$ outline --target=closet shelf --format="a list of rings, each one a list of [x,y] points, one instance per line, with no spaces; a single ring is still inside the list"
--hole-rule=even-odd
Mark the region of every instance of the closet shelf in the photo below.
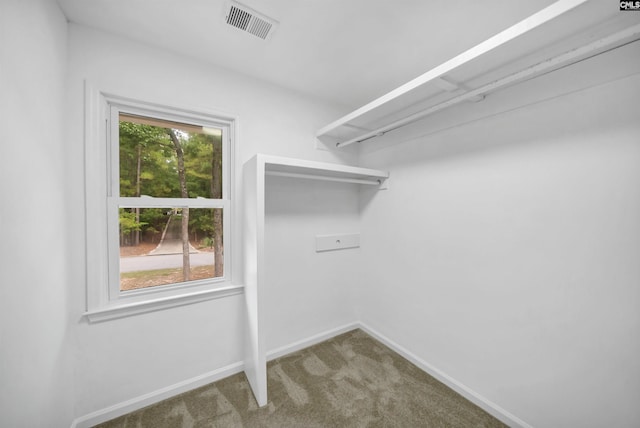
[[[258,154],[258,162],[263,163],[265,170],[265,175],[332,181],[380,186],[385,185],[389,177],[389,172],[365,168],[329,163]]]
[[[640,39],[640,20],[638,14],[620,12],[603,2],[584,0],[560,0],[457,56],[320,129],[316,136],[328,146],[341,148],[382,136],[389,132],[461,103],[482,101],[484,97],[499,90],[553,71]]]
[[[265,176],[270,175],[338,181],[353,183],[378,185],[384,189],[389,177],[388,172],[365,168],[267,155],[257,154],[244,163],[243,170],[243,269],[244,293],[246,309],[245,338],[245,372],[259,407],[267,405],[267,388],[265,322],[264,302],[266,298],[265,281],[266,264],[265,237],[265,207],[267,183]]]

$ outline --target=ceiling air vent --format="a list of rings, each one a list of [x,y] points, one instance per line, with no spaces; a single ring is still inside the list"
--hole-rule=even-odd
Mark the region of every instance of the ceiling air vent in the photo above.
[[[226,11],[226,23],[254,35],[262,39],[266,39],[274,30],[277,23],[276,21],[259,13],[252,9],[236,2],[229,2],[229,6]]]

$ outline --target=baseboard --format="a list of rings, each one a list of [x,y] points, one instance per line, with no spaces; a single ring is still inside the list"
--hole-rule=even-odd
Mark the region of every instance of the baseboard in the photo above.
[[[512,428],[534,428],[530,425],[502,408],[446,374],[390,339],[363,323],[359,323],[358,327],[368,334],[399,354],[430,375],[485,411]]]
[[[293,343],[267,352],[267,360],[269,361],[280,357],[317,344],[352,330],[360,328],[360,323],[354,322],[327,331]]]
[[[239,362],[204,374],[137,397],[75,419],[70,428],[88,428],[156,403],[171,397],[211,383],[245,370],[243,362]],[[350,323],[327,331],[273,350],[267,353],[267,360],[271,360],[327,340],[346,332],[359,328],[359,323]]]
[[[156,403],[174,396],[211,383],[241,372],[244,370],[244,362],[237,362],[222,368],[208,372],[203,374],[151,392],[97,411],[75,419],[70,428],[89,428],[99,424]]]
[[[267,360],[272,360],[322,342],[352,330],[359,328],[405,358],[430,375],[504,423],[514,428],[531,428],[533,427],[446,374],[367,325],[360,322],[353,322],[273,350],[267,353]],[[171,397],[208,384],[243,371],[244,365],[241,361],[233,364],[143,395],[75,419],[70,428],[88,428],[153,404]]]

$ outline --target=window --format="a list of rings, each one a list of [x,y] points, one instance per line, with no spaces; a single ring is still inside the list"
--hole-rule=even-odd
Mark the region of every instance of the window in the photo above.
[[[240,292],[239,287],[231,285],[231,259],[232,163],[234,120],[223,116],[145,103],[96,93],[86,104],[95,108],[86,115],[94,118],[88,125],[86,158],[87,194],[88,317],[92,321],[106,319],[178,305]]]

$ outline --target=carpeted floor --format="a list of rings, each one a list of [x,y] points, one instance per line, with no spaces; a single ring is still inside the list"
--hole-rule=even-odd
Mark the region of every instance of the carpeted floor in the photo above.
[[[362,331],[354,330],[319,344],[269,362],[268,367],[268,405],[258,409],[244,374],[238,374],[99,425],[100,428],[137,428],[272,427],[276,428],[297,427],[311,428],[322,427],[504,427],[506,426]]]

